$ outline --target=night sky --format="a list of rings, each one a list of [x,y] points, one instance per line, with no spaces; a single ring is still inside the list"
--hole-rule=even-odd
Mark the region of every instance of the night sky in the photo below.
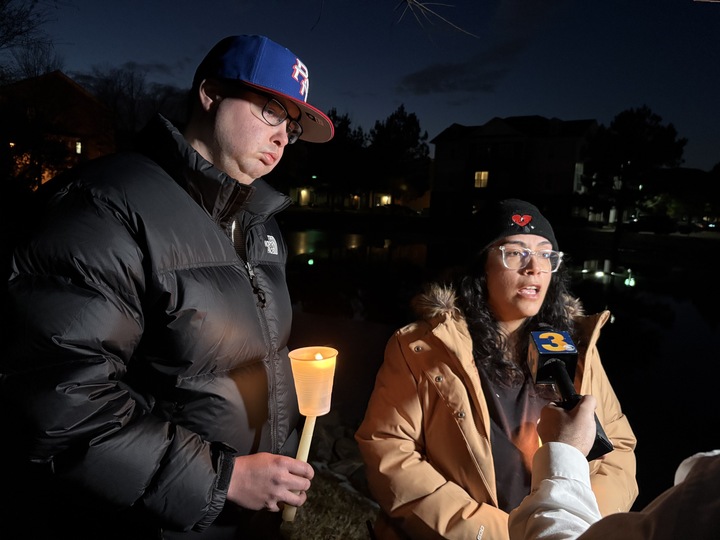
[[[367,132],[403,104],[408,113],[415,113],[431,139],[452,124],[481,125],[495,117],[538,115],[569,120],[592,118],[607,126],[620,111],[646,105],[687,139],[684,166],[708,170],[720,161],[720,3],[688,0],[604,0],[598,3],[582,0],[448,0],[442,4],[425,4],[442,18],[405,10],[399,0],[252,0],[131,0],[108,2],[93,0],[68,0],[52,15],[56,20],[45,27],[53,39],[67,74],[89,71],[91,67],[133,67],[146,72],[148,80],[189,88],[195,67],[213,44],[227,35],[247,33],[264,34],[292,50],[310,68],[310,103],[326,111],[335,108]]]

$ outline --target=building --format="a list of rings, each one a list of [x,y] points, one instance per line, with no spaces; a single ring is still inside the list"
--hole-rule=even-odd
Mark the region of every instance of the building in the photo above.
[[[59,172],[77,164],[115,151],[114,128],[110,111],[90,93],[60,71],[50,73],[16,82],[0,87],[0,113],[3,119],[0,135],[3,172],[15,178],[21,178],[36,187],[47,181]]]
[[[592,119],[568,121],[538,116],[520,116],[504,118],[497,117],[480,126],[451,125],[430,142],[435,145],[435,175],[429,212],[436,217],[470,215],[488,198],[516,197],[530,200],[545,209],[571,209],[573,193],[582,191],[581,178],[589,140],[598,128],[597,121]]]

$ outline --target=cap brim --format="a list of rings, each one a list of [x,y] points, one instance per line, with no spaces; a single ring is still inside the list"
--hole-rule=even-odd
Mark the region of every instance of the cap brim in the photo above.
[[[242,81],[243,83],[263,91],[269,94],[277,96],[294,103],[301,110],[301,116],[299,122],[303,130],[300,140],[316,143],[323,143],[332,139],[334,135],[334,125],[328,116],[318,109],[302,101],[272,89]]]

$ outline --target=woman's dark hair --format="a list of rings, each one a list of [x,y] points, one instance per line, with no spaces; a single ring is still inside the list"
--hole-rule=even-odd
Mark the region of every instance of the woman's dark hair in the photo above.
[[[522,381],[529,375],[529,368],[524,361],[520,366],[508,358],[506,338],[488,304],[487,276],[484,272],[489,250],[484,250],[465,273],[456,280],[455,286],[458,304],[465,317],[473,343],[473,354],[475,361],[481,369],[497,382],[512,384]],[[543,325],[547,325],[557,331],[573,331],[573,320],[567,304],[570,298],[569,285],[569,275],[565,264],[561,264],[559,269],[552,274],[548,290],[542,306],[536,315],[528,319],[518,331],[516,358],[527,358],[530,332],[537,330]]]

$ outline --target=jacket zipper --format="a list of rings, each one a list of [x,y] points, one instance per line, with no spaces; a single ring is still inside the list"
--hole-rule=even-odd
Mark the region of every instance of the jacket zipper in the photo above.
[[[233,242],[237,255],[243,263],[249,276],[252,289],[257,299],[256,305],[268,349],[268,355],[266,361],[266,372],[268,376],[268,390],[269,394],[268,407],[268,421],[271,447],[273,452],[278,452],[277,421],[278,416],[276,412],[278,405],[275,395],[276,383],[275,361],[279,353],[273,346],[265,312],[266,302],[266,295],[264,290],[260,287],[259,282],[253,268],[246,254],[246,236],[249,231],[237,227],[234,233],[240,235]]]
[[[268,355],[266,361],[266,371],[268,378],[268,420],[271,448],[274,453],[278,452],[277,433],[277,416],[276,411],[278,406],[276,396],[276,384],[275,361],[277,356],[277,352],[273,346],[265,312],[266,300],[265,292],[259,285],[257,277],[250,262],[245,259],[244,263],[248,273],[253,291],[257,298],[256,308],[258,308],[259,316],[268,348]]]
[[[264,290],[259,286],[258,280],[256,275],[249,261],[245,261],[245,265],[249,275],[252,288],[253,292],[256,296],[258,301],[257,306],[261,308],[264,308],[266,304],[266,298]]]

